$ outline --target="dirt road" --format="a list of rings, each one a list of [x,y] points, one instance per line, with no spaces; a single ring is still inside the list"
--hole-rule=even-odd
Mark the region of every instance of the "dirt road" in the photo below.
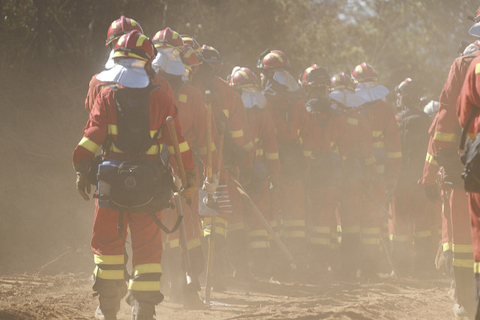
[[[169,302],[167,297],[165,301],[157,307],[157,319],[193,319],[197,320],[210,319],[424,319],[453,319],[452,307],[454,302],[449,296],[449,282],[445,279],[430,280],[396,279],[386,277],[376,283],[349,283],[337,281],[315,285],[296,283],[275,283],[257,280],[239,282],[229,279],[228,290],[222,293],[212,292],[212,299],[223,304],[211,306],[204,310],[183,310],[182,306]],[[25,320],[34,319],[93,319],[92,315],[97,305],[97,300],[91,294],[91,283],[88,273],[42,277],[29,275],[5,276],[0,279],[0,319],[10,320],[19,319]],[[118,319],[130,319],[130,307],[124,301]]]

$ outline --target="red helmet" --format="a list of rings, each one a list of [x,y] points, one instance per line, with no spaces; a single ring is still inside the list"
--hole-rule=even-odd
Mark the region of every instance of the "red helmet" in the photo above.
[[[330,84],[330,78],[325,68],[321,67],[316,64],[313,64],[304,71],[299,82],[303,87],[310,86],[322,85],[329,86]]]
[[[183,51],[184,43],[180,35],[175,31],[174,31],[168,27],[165,29],[157,32],[152,39],[153,43],[156,48],[178,48]]]
[[[197,41],[192,37],[188,35],[181,35],[181,37],[183,41],[185,46],[189,46],[194,49],[197,53],[201,53],[201,47]]]
[[[201,48],[201,52],[202,60],[208,63],[209,64],[215,64],[213,65],[223,64],[223,61],[218,51],[214,48],[210,46],[204,44]]]
[[[198,70],[201,63],[200,59],[196,50],[189,46],[185,46],[185,50],[182,54],[182,61],[186,69],[187,69],[193,74],[195,74]]]
[[[331,91],[338,90],[343,90],[343,89],[355,92],[355,84],[353,79],[348,75],[343,72],[340,72],[332,77],[331,80],[331,85],[330,89]]]
[[[150,39],[139,31],[132,31],[132,32],[125,34],[119,38],[115,47],[114,58],[120,57],[129,58],[134,58],[143,60],[149,62],[151,62],[155,56],[155,50],[153,45]]]
[[[240,68],[236,67],[233,72],[231,76],[230,75],[229,85],[235,88],[240,88],[255,87],[260,88],[260,85],[258,79],[254,73],[249,69],[245,67]]]
[[[135,20],[130,18],[126,18],[125,16],[121,16],[120,18],[112,22],[109,28],[107,33],[106,46],[107,46],[128,32],[136,30],[143,33],[143,29]]]
[[[377,73],[374,68],[370,65],[364,62],[360,63],[362,64],[356,66],[352,73],[352,78],[359,83],[368,82],[378,82],[378,77]]]
[[[257,64],[257,68],[264,69],[282,69],[287,68],[290,66],[289,61],[284,53],[278,50],[269,50],[266,54],[262,54]]]

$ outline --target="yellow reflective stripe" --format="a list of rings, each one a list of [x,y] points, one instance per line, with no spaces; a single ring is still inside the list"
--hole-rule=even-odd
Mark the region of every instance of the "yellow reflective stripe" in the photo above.
[[[452,247],[452,251],[456,253],[473,253],[473,245],[469,245],[453,244]]]
[[[383,131],[372,131],[372,137],[378,137],[382,135]]]
[[[328,239],[324,238],[310,238],[310,242],[313,244],[320,245],[330,245],[331,242],[329,238]]]
[[[303,142],[303,141],[302,137],[297,138],[299,139],[299,142],[302,146]]]
[[[384,143],[383,141],[380,141],[372,143],[372,147],[375,148],[384,148]]]
[[[447,142],[451,142],[455,141],[456,137],[456,134],[452,133],[444,133],[436,131],[434,135],[434,140]]]
[[[118,129],[117,125],[111,124],[109,124],[108,127],[108,134],[113,135],[118,135]]]
[[[303,156],[308,157],[310,157],[312,155],[312,151],[304,150],[303,152]]]
[[[179,149],[181,153],[185,152],[189,150],[190,150],[190,148],[187,141],[184,141],[179,144]],[[174,147],[172,146],[167,146],[169,153],[173,155],[175,154]]]
[[[137,276],[142,274],[151,273],[162,273],[162,269],[160,264],[156,263],[152,263],[148,264],[144,264],[138,265],[134,268],[134,276]]]
[[[172,239],[168,241],[168,244],[169,248],[173,249],[179,247],[179,240],[178,238],[176,239]]]
[[[374,239],[361,239],[361,244],[366,245],[375,245],[380,244],[380,239],[376,238],[372,238]]]
[[[480,274],[480,262],[474,262],[474,267],[473,265],[474,269],[474,273],[479,274]]]
[[[140,47],[144,44],[142,43],[148,38],[144,35],[140,35],[142,36],[139,36],[136,43],[136,47]]]
[[[454,258],[453,261],[453,266],[458,267],[468,268],[472,268],[473,265],[474,267],[474,260],[472,259],[458,259]]]
[[[366,159],[365,160],[365,165],[370,165],[375,163],[376,161],[375,157],[371,157]]]
[[[342,233],[347,234],[354,233],[358,233],[360,232],[360,228],[359,226],[355,226],[353,227],[344,227]]]
[[[438,165],[438,164],[434,158],[435,157],[430,154],[428,152],[426,155],[426,162],[434,165]]]
[[[330,234],[330,227],[312,227],[311,230],[317,233],[325,233]]]
[[[258,229],[260,230],[253,230],[248,232],[248,236],[251,237],[267,237],[269,235],[267,231],[263,229]]]
[[[275,160],[279,159],[279,154],[277,153],[270,153],[266,152],[265,154],[265,158],[268,160]]]
[[[393,235],[393,240],[397,242],[406,242],[410,241],[410,237],[407,235]]]
[[[400,151],[396,152],[388,152],[387,154],[387,158],[392,159],[397,159],[402,158],[402,152]]]
[[[236,130],[230,131],[231,137],[234,138],[240,138],[244,136],[244,132],[241,128],[240,130]]]
[[[150,130],[150,135],[152,139],[156,134],[157,134],[158,130]],[[160,137],[161,137],[161,133],[157,136]]]
[[[178,97],[178,101],[184,103],[188,102],[187,101],[187,95],[185,94],[180,94]]]
[[[223,112],[227,119],[229,118],[229,110],[227,109],[223,109]]]
[[[94,154],[99,150],[100,146],[91,140],[85,137],[83,137],[79,143],[78,145],[81,146]]]
[[[293,231],[288,231],[284,232],[284,236],[288,238],[305,238],[305,231],[297,230],[291,230]]]
[[[475,74],[479,74],[480,72],[480,63],[477,63],[475,67]]]
[[[254,141],[255,145],[256,144],[261,140],[259,138],[255,138]]]
[[[198,148],[198,153],[201,155],[206,155],[207,151],[206,145],[205,147],[202,147]],[[212,141],[212,152],[216,150],[216,147],[214,143]]]
[[[98,255],[94,254],[94,263],[98,265],[102,264],[111,265],[123,265],[124,263],[124,255]]]
[[[362,228],[361,231],[362,234],[379,234],[380,232],[380,228]]]
[[[285,220],[284,222],[284,226],[289,227],[304,227],[305,225],[305,220]]]
[[[341,225],[337,225],[337,232],[342,232],[342,226]]]
[[[300,129],[297,129],[297,138],[300,134]]]
[[[468,133],[468,137],[472,140],[475,140],[476,136],[474,133]]]
[[[393,234],[389,234],[389,240],[392,241],[394,240],[394,235]]]
[[[444,243],[442,244],[443,250],[443,251],[447,251],[452,250],[453,246],[453,244],[449,242],[445,243]]]
[[[245,226],[243,222],[239,222],[241,223],[229,224],[228,226],[228,230],[230,231],[234,231],[241,230],[245,228]]]
[[[131,279],[129,283],[128,289],[134,291],[160,291],[160,281],[135,281]]]
[[[270,248],[270,244],[269,241],[251,241],[249,244],[249,248],[254,249],[261,249]]]
[[[262,149],[257,149],[255,153],[255,156],[262,156],[264,154],[264,150]]]
[[[155,155],[159,153],[161,153],[163,147],[162,145],[158,146],[160,145],[153,145],[147,150],[146,154],[149,155]],[[159,149],[160,147],[160,151]]]
[[[187,242],[187,246],[188,250],[190,250],[198,247],[202,245],[201,244],[200,238],[197,238],[193,239]]]
[[[347,123],[348,123],[352,125],[358,125],[358,119],[352,118],[347,118]]]
[[[125,274],[124,270],[106,270],[100,269],[97,265],[94,271],[95,277],[108,280],[124,280],[125,278]]]
[[[425,231],[415,232],[415,237],[422,238],[428,237],[432,236],[432,234],[431,230],[423,230]]]

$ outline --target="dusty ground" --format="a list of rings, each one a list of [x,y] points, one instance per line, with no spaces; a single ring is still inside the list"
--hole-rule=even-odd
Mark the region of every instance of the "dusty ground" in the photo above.
[[[231,278],[228,283],[229,289],[223,293],[212,292],[212,300],[226,305],[213,305],[206,309],[198,311],[184,310],[180,305],[165,301],[156,308],[158,318],[165,319],[326,319],[453,319],[452,309],[453,301],[448,295],[449,285],[447,280],[424,280],[383,278],[379,283],[361,283],[331,282],[320,285],[312,285],[297,283],[287,283],[277,284],[266,281],[250,281],[236,282]],[[97,304],[96,299],[91,296],[91,284],[88,273],[78,273],[65,275],[51,276],[18,275],[0,277],[0,319],[12,320],[17,319],[91,319]],[[124,302],[119,315],[119,319],[130,319],[130,307]]]

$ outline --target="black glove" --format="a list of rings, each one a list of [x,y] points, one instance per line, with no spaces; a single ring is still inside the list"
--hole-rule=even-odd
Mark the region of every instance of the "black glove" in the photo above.
[[[89,195],[91,191],[91,184],[89,178],[90,161],[86,160],[75,163],[74,164],[74,168],[76,172],[76,187],[78,191],[83,198],[83,199],[87,201],[90,200]]]

